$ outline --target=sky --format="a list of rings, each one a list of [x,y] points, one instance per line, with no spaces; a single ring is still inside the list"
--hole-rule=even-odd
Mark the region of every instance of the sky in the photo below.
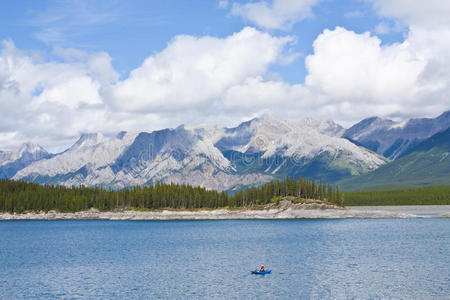
[[[149,1],[139,0],[119,1],[111,0],[45,1],[18,0],[0,2],[0,150],[16,149],[25,141],[36,142],[53,152],[61,151],[75,142],[82,133],[93,132],[114,135],[121,131],[149,131],[186,125],[218,124],[232,127],[241,122],[266,113],[294,121],[306,118],[332,119],[346,128],[367,117],[376,116],[398,120],[416,117],[436,117],[450,107],[450,1],[434,0],[235,0],[181,0]]]

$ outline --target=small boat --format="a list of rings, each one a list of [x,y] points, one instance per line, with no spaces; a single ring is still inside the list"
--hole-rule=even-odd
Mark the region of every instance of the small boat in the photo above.
[[[251,271],[252,274],[258,274],[263,275],[272,273],[271,272],[271,270],[266,270],[262,271],[256,270]]]

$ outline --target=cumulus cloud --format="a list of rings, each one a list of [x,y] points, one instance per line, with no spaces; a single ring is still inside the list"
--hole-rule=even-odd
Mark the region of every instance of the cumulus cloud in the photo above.
[[[391,31],[407,30],[404,41],[399,43],[382,44],[380,38],[369,33],[358,33],[339,27],[332,30],[326,29],[315,40],[313,46],[314,52],[305,59],[307,74],[304,85],[252,79],[230,89],[226,93],[226,107],[235,107],[245,99],[246,103],[260,103],[269,107],[269,103],[279,103],[272,111],[283,115],[295,113],[302,116],[325,117],[335,119],[348,126],[362,118],[376,115],[384,117],[401,118],[435,116],[450,108],[450,17],[450,5],[448,1],[384,0],[367,0],[372,2],[374,8],[384,19],[384,28],[379,27],[378,34],[384,34]],[[264,2],[263,6],[267,8],[268,4]]]
[[[294,24],[302,20],[313,16],[312,7],[321,0],[274,0],[270,3],[264,1],[252,2],[244,4],[237,3],[233,3],[231,11],[231,15],[238,16],[260,27],[268,29],[278,29],[285,30],[290,28]]]
[[[111,70],[112,67],[107,65],[106,53],[96,53],[86,56],[86,61],[68,62],[61,63],[51,62],[43,62],[35,59],[30,55],[16,48],[12,41],[4,41],[2,50],[0,54],[0,109],[2,113],[2,119],[0,123],[0,130],[4,136],[16,136],[1,146],[4,147],[11,147],[24,140],[33,140],[49,144],[53,146],[68,137],[77,134],[82,130],[97,127],[103,129],[98,107],[102,105],[102,99],[99,93],[105,70]]]
[[[148,57],[140,67],[132,71],[128,78],[111,87],[107,96],[111,103],[117,110],[141,112],[160,111],[178,111],[205,105],[220,98],[227,89],[249,78],[264,74],[270,65],[279,60],[286,46],[294,40],[290,37],[275,37],[246,26],[241,31],[223,39],[208,36],[199,38],[191,36],[178,36],[162,51],[154,56]]]
[[[353,120],[358,117],[366,117],[374,115],[389,117],[434,116],[450,108],[449,67],[450,58],[448,54],[449,49],[450,34],[436,36],[430,35],[428,31],[418,31],[410,32],[404,42],[390,45],[381,45],[379,38],[368,33],[359,34],[339,27],[334,30],[326,30],[314,41],[314,53],[306,58],[306,65],[308,72],[305,82],[306,86],[326,96],[336,109],[341,120]]]
[[[428,30],[410,32],[404,42],[387,45],[382,45],[381,40],[368,32],[359,34],[341,27],[332,30],[326,29],[315,40],[313,46],[314,52],[305,59],[306,68],[308,73],[304,84],[290,84],[280,81],[271,81],[260,78],[251,78],[227,90],[224,97],[224,107],[231,112],[241,107],[242,111],[272,112],[289,118],[298,119],[308,116],[333,119],[347,126],[363,118],[375,115],[385,117],[399,118],[435,116],[450,108],[450,32],[439,31],[434,34]]]
[[[379,38],[368,33],[358,34],[340,27],[333,30],[326,30],[313,42],[314,54],[306,57],[306,64],[309,74],[306,78],[307,85],[321,90],[325,93],[332,96],[338,101],[355,98],[368,102],[389,103],[396,99],[403,98],[411,98],[415,92],[416,82],[426,63],[416,56],[415,52],[411,50],[407,43],[382,46]]]
[[[424,1],[416,0],[370,0],[378,14],[383,17],[393,19],[398,28],[400,22],[408,28],[408,33],[403,44],[412,52],[416,55],[417,59],[423,61],[425,66],[423,70],[418,77],[415,87],[418,92],[412,101],[410,108],[415,110],[428,113],[442,109],[450,109],[450,17],[450,2],[437,0]],[[423,108],[414,105],[419,102],[425,104]]]

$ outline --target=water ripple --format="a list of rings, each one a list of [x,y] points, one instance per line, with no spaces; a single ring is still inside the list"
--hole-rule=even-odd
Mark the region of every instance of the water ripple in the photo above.
[[[348,219],[344,220],[176,221],[119,221],[29,221],[0,223],[0,299],[127,299],[150,298],[157,299],[191,299],[196,298],[219,299],[356,299],[387,298],[412,299],[447,298],[450,293],[450,219]],[[264,276],[253,275],[249,272],[262,262],[272,270],[272,274]]]

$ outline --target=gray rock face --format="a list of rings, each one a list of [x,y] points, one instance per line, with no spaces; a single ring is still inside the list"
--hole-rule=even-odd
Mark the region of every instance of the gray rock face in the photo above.
[[[334,181],[346,176],[361,174],[374,169],[385,163],[385,159],[366,150],[340,137],[344,130],[341,126],[331,121],[318,121],[310,119],[306,119],[300,122],[292,122],[275,118],[264,114],[261,118],[257,118],[225,131],[215,144],[235,166],[238,172],[247,172],[247,170],[256,170],[278,176],[284,176],[288,175],[294,177],[303,176],[317,179],[321,178],[326,181]]]
[[[450,125],[450,110],[435,118],[425,118],[411,119],[401,122],[395,122],[391,120],[374,117],[365,119],[346,130],[343,136],[354,142],[391,159],[395,159],[402,156],[406,152],[414,147],[422,141],[439,132],[447,129]]]
[[[288,121],[267,115],[244,122],[232,129],[218,126],[185,127],[138,133],[120,132],[116,137],[108,138],[99,133],[84,134],[72,146],[62,153],[52,155],[37,145],[26,144],[17,151],[0,152],[0,177],[63,185],[110,186],[118,188],[162,182],[184,183],[218,190],[235,189],[245,185],[256,184],[288,175],[293,177],[302,176],[333,182],[350,175],[362,174],[375,169],[386,163],[386,159],[358,145],[395,159],[426,138],[450,126],[450,111],[434,119],[413,119],[397,123],[393,121],[374,117],[362,121],[347,130],[332,121],[307,119],[297,122]]]
[[[25,143],[16,151],[0,151],[0,178],[10,178],[16,174],[20,170],[24,168],[34,162],[43,159],[52,157],[52,155],[39,145],[31,143]]]
[[[69,149],[49,159],[35,162],[19,171],[13,178],[37,182],[63,185],[110,186],[119,188],[136,185],[146,185],[158,182],[186,184],[220,190],[232,189],[247,185],[263,183],[273,178],[288,175],[296,176],[300,175],[326,179],[363,173],[378,167],[386,162],[383,158],[340,137],[343,128],[331,121],[317,121],[309,119],[298,122],[291,122],[267,115],[245,122],[234,128],[224,128],[216,126],[188,128],[181,126],[175,129],[166,129],[152,132],[130,133],[122,132],[112,138],[107,138],[99,134],[85,134]]]

